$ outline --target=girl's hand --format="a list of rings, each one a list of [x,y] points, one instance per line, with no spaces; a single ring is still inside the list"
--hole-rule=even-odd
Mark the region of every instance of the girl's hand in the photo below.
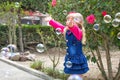
[[[45,21],[48,22],[53,18],[50,16],[49,16],[45,18]]]

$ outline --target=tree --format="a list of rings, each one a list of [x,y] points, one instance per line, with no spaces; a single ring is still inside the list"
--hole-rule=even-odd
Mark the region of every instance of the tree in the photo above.
[[[16,28],[18,23],[19,35],[20,44],[19,42],[20,45],[20,49],[23,53],[24,50],[22,38],[22,34],[21,23],[21,14],[23,13],[20,13],[22,10],[20,6],[20,3],[16,2],[12,2],[6,1],[7,2],[2,2],[0,5],[0,10],[2,11],[1,16],[1,18],[5,19],[3,20],[8,27],[9,29],[9,34],[8,32],[9,38],[9,42],[10,44],[14,44],[17,45],[16,39],[17,41],[16,34]]]
[[[11,2],[9,3],[16,2],[22,3],[21,8],[23,8],[25,10],[29,10],[36,11],[36,10],[41,12],[44,13],[48,10],[49,6],[48,8],[48,2],[51,0],[1,0],[0,3],[7,2]]]
[[[103,19],[104,18],[101,13],[104,11],[106,11],[108,15],[109,15],[113,18],[114,18],[116,13],[118,13],[119,10],[120,12],[120,6],[119,6],[120,1],[118,0],[99,0],[57,0],[57,5],[53,7],[49,3],[49,13],[52,15],[54,15],[53,18],[58,21],[61,22],[65,21],[65,19],[64,17],[70,12],[78,12],[82,13],[84,17],[86,17],[91,14],[93,14],[95,16],[95,20],[96,19],[94,24],[89,24],[85,19],[85,25],[87,36],[87,45],[90,49],[91,53],[93,54],[92,61],[96,62],[98,67],[101,72],[104,79],[107,80],[116,80],[120,79],[120,61],[118,65],[118,70],[115,76],[113,76],[112,63],[111,61],[110,46],[115,46],[119,48],[120,48],[120,42],[119,38],[115,37],[120,33],[120,28],[119,26],[115,27],[112,23],[105,23]],[[101,46],[104,50],[106,55],[107,68],[108,72],[105,71],[101,55],[100,48]],[[97,28],[99,30],[96,30],[96,26]],[[94,25],[94,29],[93,27]]]
[[[62,40],[61,40],[63,37],[61,35],[56,35],[56,34],[54,34],[55,33],[54,30],[52,28],[49,29],[51,32],[49,33],[51,36],[46,36],[46,34],[44,33],[44,31],[41,30],[37,30],[37,32],[40,35],[40,38],[41,38],[41,43],[43,43],[44,46],[44,48],[50,60],[51,60],[52,63],[52,68],[55,73],[55,71],[58,64],[59,64],[59,60],[60,60],[61,46],[62,45]],[[50,52],[48,51],[50,49],[47,44],[54,46],[55,49],[56,50],[58,51],[58,53],[53,53],[53,54]],[[52,74],[52,75],[56,75],[56,74]],[[57,42],[56,40],[58,40]],[[53,55],[51,56],[51,55]],[[43,33],[44,33],[44,34]],[[45,36],[45,37],[44,36]],[[58,37],[59,36],[59,37]]]
[[[14,8],[12,7],[16,6],[12,3],[11,4],[8,2],[1,4],[0,7],[1,12],[2,10],[1,16],[0,16],[3,21],[3,24],[6,24],[8,27],[9,31],[8,32],[8,38],[9,36],[8,40],[9,38],[9,43],[11,44],[15,44],[16,45],[17,44],[16,39],[16,21],[17,17],[16,19],[16,13]]]
[[[41,12],[44,13],[48,10],[48,5],[47,7],[49,0],[21,0],[22,4],[23,2],[22,6],[24,9],[36,11],[36,10]]]

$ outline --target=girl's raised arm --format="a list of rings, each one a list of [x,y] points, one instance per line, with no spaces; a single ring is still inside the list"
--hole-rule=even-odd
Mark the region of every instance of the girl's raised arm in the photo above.
[[[63,31],[65,27],[65,26],[58,22],[52,19],[49,21],[49,23],[54,29],[59,28],[60,28],[62,33],[63,33]]]
[[[82,39],[82,34],[83,36],[82,31],[77,25],[73,25],[72,27],[69,27],[69,29],[79,41],[80,40]]]

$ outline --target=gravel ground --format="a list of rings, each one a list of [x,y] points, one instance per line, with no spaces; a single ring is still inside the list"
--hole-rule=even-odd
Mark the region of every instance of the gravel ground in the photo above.
[[[94,63],[90,61],[88,61],[89,66],[90,70],[85,74],[84,73],[84,77],[90,78],[87,80],[102,80],[102,78],[99,70],[96,64],[97,63]],[[45,68],[46,67],[52,67],[52,63],[50,59],[47,54],[48,53],[43,53],[31,52],[31,53],[36,55],[36,59],[34,60],[39,60],[43,62]],[[115,50],[117,51],[111,51],[111,56],[113,71],[113,73],[116,73],[118,66],[118,64],[120,60],[120,50]],[[63,70],[63,66],[64,56],[65,50],[61,50],[60,60],[58,66],[56,68],[60,70]],[[50,52],[50,56],[53,57],[54,55],[58,56],[59,51],[55,49],[53,49],[47,52]],[[22,62],[16,61],[19,63],[25,66],[30,67],[30,63],[31,64],[34,62],[32,61],[26,61]],[[104,63],[105,69],[107,71],[106,59],[104,51],[100,52],[102,53],[101,56],[102,54],[102,59]]]

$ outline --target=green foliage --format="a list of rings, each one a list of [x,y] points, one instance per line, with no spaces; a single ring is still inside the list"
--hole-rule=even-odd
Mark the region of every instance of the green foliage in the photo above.
[[[56,35],[54,30],[52,30],[54,29],[49,26],[45,26],[35,25],[25,25],[27,26],[23,26],[23,36],[26,40],[27,42],[31,42],[30,41],[43,43],[43,39],[46,43],[45,45],[49,48],[57,46],[55,43],[55,41],[58,42],[59,41],[59,37]],[[41,36],[40,37],[38,33],[39,31],[41,35],[42,34],[42,38]],[[62,46],[64,43],[61,43]]]
[[[42,70],[43,68],[43,62],[41,61],[36,61],[29,66],[32,68],[38,70]]]
[[[8,27],[6,26],[0,25],[0,44],[1,46],[0,47],[4,46],[7,42],[8,44],[8,38],[7,40],[8,36],[7,34],[8,32]]]
[[[12,3],[18,2],[21,3],[21,8],[25,10],[30,10],[34,11],[37,10],[43,13],[47,12],[47,11],[49,7],[47,6],[49,1],[50,0],[1,0],[0,3],[0,4],[4,4],[5,7],[6,6],[6,2],[11,4]],[[14,3],[13,6],[14,8]],[[4,7],[2,8],[5,9]]]
[[[0,0],[0,3],[5,2],[17,2],[21,0]]]
[[[54,30],[54,29],[49,26],[45,26],[35,25],[24,25],[22,26],[22,30],[23,34],[22,32],[24,43],[25,46],[27,42],[29,43],[30,42],[34,42],[38,43],[42,42],[41,38],[37,32],[35,31],[37,30],[42,32],[45,42],[46,40],[46,45],[48,48],[52,48],[53,47],[58,46],[58,44],[56,46],[55,42],[56,40],[56,43],[60,43],[61,48],[62,47],[65,47],[65,41],[63,40],[63,36],[61,35],[60,34],[58,38],[58,34],[57,36]],[[0,45],[3,45],[1,47],[5,46],[9,44],[8,37],[8,26],[6,26],[0,25],[0,33],[1,37],[0,41]],[[19,30],[18,32],[18,26],[16,26],[16,32],[17,36],[20,36],[18,34]],[[35,47],[33,45],[29,45],[29,47]],[[19,40],[18,37],[17,38],[17,40]],[[26,46],[25,47],[26,49]]]
[[[90,60],[91,56],[92,55],[88,55],[86,56],[87,60]]]
[[[23,7],[26,9],[31,10],[29,9],[34,10],[38,10],[43,13],[45,13],[47,11],[48,7],[46,6],[49,4],[46,4],[50,1],[48,0],[21,0],[22,4],[23,2]]]
[[[22,3],[20,1],[17,5],[16,2],[12,1],[14,2],[6,1],[4,1],[0,3],[0,10],[4,12],[6,12],[4,13],[11,11],[9,12],[14,12],[14,13],[18,11],[15,11],[19,8],[21,8]]]
[[[49,4],[49,13],[55,16],[52,16],[54,19],[64,24],[65,24],[65,19],[66,21],[65,17],[66,17],[68,13],[73,11],[76,12],[80,12],[84,17],[85,18],[89,15],[92,14],[94,14],[96,18],[96,22],[94,22],[100,25],[100,30],[98,31],[93,30],[93,24],[88,24],[86,20],[87,19],[83,20],[85,21],[86,34],[88,43],[87,43],[90,47],[92,49],[96,49],[97,46],[102,46],[104,40],[103,36],[106,35],[107,35],[107,37],[110,41],[110,45],[113,44],[111,45],[115,45],[119,47],[120,47],[120,45],[117,43],[120,43],[120,42],[117,38],[116,36],[119,31],[120,33],[120,26],[116,28],[113,27],[111,23],[108,24],[103,21],[102,11],[106,11],[107,13],[107,14],[111,15],[112,19],[116,18],[115,17],[115,14],[120,11],[120,6],[119,6],[120,1],[118,0],[109,0],[111,1],[105,0],[58,0],[57,3],[58,4],[54,7],[51,6],[51,4]]]
[[[57,70],[53,70],[53,68],[49,67],[45,67],[43,66],[43,62],[41,61],[37,61],[33,62],[30,66],[32,68],[43,72],[50,76],[52,76],[52,77],[60,79],[65,80],[67,79],[68,75],[66,75],[63,71]]]
[[[60,46],[58,47],[64,47],[65,45],[63,38],[63,36],[61,35],[57,35],[55,31],[52,27],[48,26],[50,27],[43,27],[42,29],[42,27],[39,29],[37,29],[37,33],[39,34],[42,39],[41,41],[46,43],[44,44],[49,48],[56,47]]]
[[[53,70],[52,68],[48,67],[49,68],[45,68],[44,71],[45,73],[55,78],[62,79],[63,80],[67,80],[67,79],[69,75],[65,74],[62,70],[62,74],[59,70]]]
[[[96,63],[96,59],[97,58],[93,57],[91,58],[91,62]]]
[[[115,19],[115,14],[119,12],[120,12],[120,0],[57,0],[57,5],[53,7],[49,3],[49,11],[48,11],[53,18],[58,21],[65,25],[66,18],[65,20],[65,18],[69,12],[78,12],[82,14],[84,18],[84,24],[86,32],[87,42],[86,46],[87,45],[92,53],[93,57],[90,56],[92,55],[88,55],[87,57],[88,61],[90,58],[91,62],[95,62],[94,63],[96,62],[98,67],[101,72],[104,79],[107,80],[118,80],[116,79],[120,78],[119,73],[120,71],[118,67],[118,71],[115,77],[117,76],[117,78],[115,79],[113,79],[112,67],[111,60],[110,47],[112,46],[116,46],[120,48],[120,39],[117,38],[117,35],[120,31],[120,24],[118,27],[114,27],[112,24],[112,22],[108,23],[105,23],[103,18],[104,18],[102,14],[103,11],[106,11],[108,15],[110,15],[112,18],[112,20]],[[102,61],[101,50],[100,48],[104,49],[106,55],[107,65],[108,72],[105,71],[104,67],[105,67]],[[95,16],[95,23],[93,24],[89,24],[86,19],[86,17],[90,15],[90,14],[94,14]],[[99,30],[97,31],[93,29],[94,24],[97,24],[99,24]],[[108,73],[108,77],[107,75]]]

